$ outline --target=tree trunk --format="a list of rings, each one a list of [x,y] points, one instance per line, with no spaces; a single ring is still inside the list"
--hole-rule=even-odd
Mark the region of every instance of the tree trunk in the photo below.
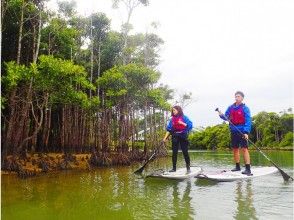
[[[23,142],[22,138],[24,138],[25,122],[28,120],[29,120],[29,114],[28,116],[30,105],[34,105],[32,103],[32,90],[33,78],[31,78],[30,81],[27,91],[28,92],[24,95],[26,96],[23,101],[24,103],[22,106],[21,112],[20,115],[20,119],[18,123],[18,125],[15,131],[15,138],[14,143],[16,148],[14,152],[14,154],[18,154],[20,151],[22,146],[23,146],[22,142]]]
[[[46,131],[47,129],[46,135],[44,141],[45,141],[44,145],[46,150],[49,151],[49,140],[51,128],[51,108],[50,106],[48,110],[47,108],[49,107],[45,106],[45,109],[48,116],[47,124],[47,128]]]
[[[38,28],[38,38],[37,40],[35,49],[33,59],[33,63],[36,63],[38,58],[39,51],[41,38],[42,23],[42,19],[41,14],[42,10],[40,8],[39,11],[40,9],[39,13]]]
[[[81,126],[82,130],[81,135],[81,145],[88,146],[86,145],[84,139],[85,141],[85,135],[86,131],[85,133],[86,125],[85,121],[86,113],[85,115],[84,110],[81,110]]]
[[[134,150],[134,139],[135,131],[134,127],[135,129],[134,122],[134,118],[135,118],[134,114],[134,110],[132,108],[130,115],[130,122],[131,126],[130,124],[131,136],[131,148],[133,152]]]
[[[93,52],[94,48],[93,35],[92,28],[93,30],[92,25],[92,16],[91,14],[90,27],[91,28],[90,31],[91,49],[91,54],[90,61],[91,65],[90,69],[91,67],[90,72],[90,81],[92,84],[93,80],[93,59],[94,53],[93,55],[94,51]],[[92,96],[92,92],[90,88],[90,99]]]
[[[153,113],[154,121],[153,119],[154,125],[154,139],[155,143],[153,144],[156,144],[157,140],[157,128],[156,127],[157,125],[156,122],[157,124],[156,119],[156,114],[155,107],[152,107],[153,111]]]
[[[65,141],[65,110],[66,106],[63,106],[62,109],[62,113],[61,128],[61,148],[63,153],[64,153]]]
[[[10,109],[8,125],[7,126],[6,137],[5,139],[3,149],[4,147],[4,154],[8,154],[7,153],[13,150],[9,148],[13,147],[12,146],[13,130],[15,125],[16,119],[16,99],[15,99],[17,91],[17,88],[14,88],[12,91],[10,96],[9,97],[9,105]]]
[[[144,109],[144,153],[148,152],[147,151],[147,102],[145,102]]]
[[[23,35],[23,31],[24,15],[24,10],[25,2],[26,1],[22,0],[21,12],[20,19],[19,28],[18,45],[17,54],[16,63],[19,64],[20,64],[21,53],[21,49],[22,45],[21,43]]]
[[[32,109],[32,113],[33,117],[35,120],[35,122],[37,126],[36,125],[35,130],[32,135],[33,136],[27,137],[22,141],[22,142],[18,149],[18,152],[22,152],[23,151],[23,147],[27,142],[29,140],[37,136],[37,135],[39,131],[42,127],[43,123],[43,105],[39,106],[38,107],[39,113],[40,111],[39,122],[35,112],[33,104],[31,104]],[[45,106],[48,101],[48,97],[45,97]],[[28,120],[27,117],[26,120]]]

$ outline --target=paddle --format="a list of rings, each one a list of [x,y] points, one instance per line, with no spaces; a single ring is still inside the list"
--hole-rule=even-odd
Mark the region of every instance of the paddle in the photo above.
[[[155,156],[157,152],[157,148],[155,148],[152,155],[150,156],[148,160],[144,163],[142,167],[135,171],[134,174],[142,174],[143,171],[146,166]],[[164,142],[161,143],[164,145]]]
[[[281,174],[284,180],[287,181],[290,179],[293,181],[294,179],[286,173],[273,162],[270,158],[261,151],[259,147],[257,147],[249,138],[248,140],[261,154],[277,168]],[[231,120],[227,118],[226,115],[223,114],[224,118],[241,134],[243,135],[243,133],[230,121]],[[215,111],[219,112],[219,114],[222,114],[218,108],[216,108]]]

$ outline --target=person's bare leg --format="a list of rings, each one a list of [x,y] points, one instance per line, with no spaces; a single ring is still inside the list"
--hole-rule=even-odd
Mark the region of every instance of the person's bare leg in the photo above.
[[[233,148],[234,159],[235,163],[240,163],[240,157],[239,148]]]
[[[233,148],[233,154],[234,160],[236,164],[236,167],[230,171],[239,171],[240,169],[240,157],[239,148]]]
[[[248,148],[242,148],[242,151],[245,164],[250,164],[250,157],[249,153]]]

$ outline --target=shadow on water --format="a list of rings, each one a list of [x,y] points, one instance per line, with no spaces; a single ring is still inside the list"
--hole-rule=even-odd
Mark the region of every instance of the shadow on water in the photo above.
[[[244,181],[237,181],[236,183],[236,187],[235,191],[236,195],[235,200],[237,207],[233,217],[237,220],[250,219],[254,219],[254,220],[258,219],[256,216],[256,212],[255,208],[253,204],[254,203],[253,198],[252,182],[251,180],[248,180]]]
[[[218,183],[218,182],[206,179],[196,179],[195,184],[195,186],[202,187],[210,187],[215,186],[220,183]]]

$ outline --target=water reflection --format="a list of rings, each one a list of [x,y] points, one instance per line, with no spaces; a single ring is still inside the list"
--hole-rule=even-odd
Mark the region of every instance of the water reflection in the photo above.
[[[1,215],[2,219],[68,219],[72,220],[79,219],[133,219],[137,220],[162,219],[240,219],[293,219],[293,182],[284,183],[279,173],[241,182],[221,183],[205,180],[199,180],[175,181],[151,178],[144,179],[133,174],[134,169],[127,167],[114,167],[112,168],[99,168],[88,171],[70,171],[51,173],[28,179],[23,180],[11,175],[2,176],[2,211]],[[231,168],[231,155],[222,155],[215,159],[213,153],[191,153],[191,161],[198,162],[206,171],[214,167]],[[292,152],[276,152],[277,156],[273,153],[267,152],[288,174],[293,175],[292,164],[293,157]],[[152,170],[161,168],[166,169],[170,167],[170,158],[162,158],[151,163],[148,168]],[[267,161],[261,157],[259,161],[254,162],[254,158],[258,158],[259,153],[253,152],[253,163],[262,166],[267,165]],[[180,156],[178,163],[184,166],[184,159]]]
[[[240,181],[236,182],[236,198],[235,200],[237,204],[237,209],[235,214],[234,215],[234,219],[238,220],[253,219],[258,219],[256,216],[256,212],[255,208],[253,204],[253,200],[252,181],[250,180],[246,180],[248,181]],[[244,188],[246,189],[242,189],[242,186],[246,187]]]
[[[188,181],[184,182],[179,182],[181,183],[176,182],[174,183],[173,188],[173,194],[172,192],[173,198],[173,207],[175,214],[175,219],[185,219],[185,220],[189,219],[193,219],[193,216],[195,216],[194,210],[192,206],[191,205],[192,196],[191,195],[191,181]],[[180,187],[181,189],[180,184],[186,184],[182,197],[181,199]]]

